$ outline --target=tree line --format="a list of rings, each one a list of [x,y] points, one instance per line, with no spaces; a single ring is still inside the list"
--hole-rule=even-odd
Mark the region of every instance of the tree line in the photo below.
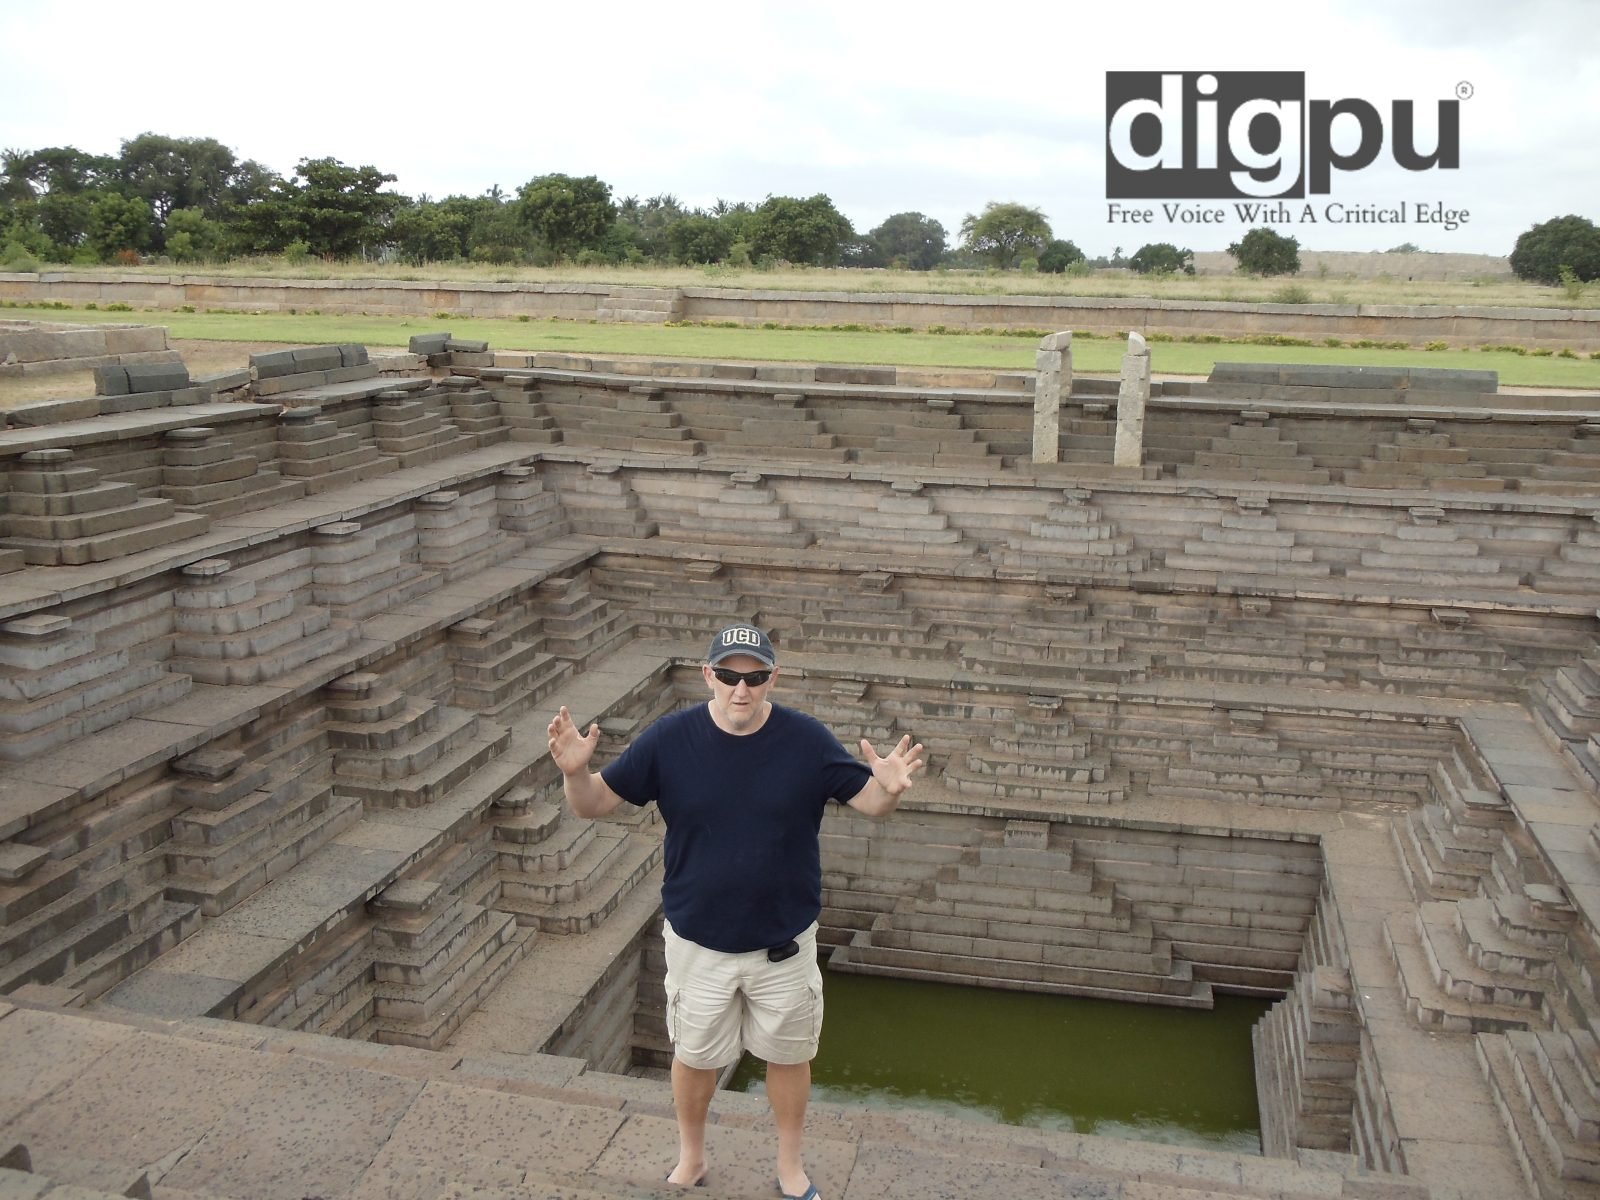
[[[121,143],[117,155],[95,155],[70,146],[0,151],[0,269],[30,270],[45,262],[81,265],[140,262],[153,255],[178,263],[205,263],[258,255],[409,263],[465,261],[492,264],[719,264],[736,267],[788,264],[913,269],[978,267],[1079,273],[1102,267],[1125,267],[1141,274],[1194,274],[1193,251],[1167,243],[1146,244],[1129,256],[1090,259],[1073,241],[1057,238],[1041,210],[1016,202],[992,202],[964,219],[955,242],[940,222],[916,211],[900,212],[860,233],[825,194],[687,207],[671,194],[616,198],[610,185],[594,176],[539,175],[508,194],[496,185],[479,196],[410,197],[388,187],[398,178],[371,165],[353,167],[331,157],[301,159],[288,178],[210,138],[181,138],[145,133]],[[1571,287],[1600,277],[1600,228],[1571,214],[1536,225],[1519,237],[1509,260],[1518,277]],[[1243,272],[1261,275],[1293,274],[1299,271],[1298,242],[1269,228],[1258,228],[1228,248]]]
[[[176,138],[146,132],[122,143],[117,155],[95,155],[70,146],[0,151],[0,267],[26,270],[28,261],[85,265],[140,262],[155,255],[179,263],[216,262],[255,254],[422,263],[460,261],[494,264],[721,264],[736,267],[788,264],[898,268],[979,267],[1065,272],[1115,265],[1154,273],[1193,271],[1191,251],[1164,244],[1143,247],[1130,258],[1090,259],[1071,241],[1057,238],[1041,210],[1014,202],[992,202],[964,219],[955,243],[941,222],[916,211],[897,212],[869,231],[859,232],[826,194],[686,206],[673,195],[615,197],[610,185],[594,176],[539,175],[509,194],[496,185],[479,196],[411,197],[389,188],[398,178],[371,165],[351,166],[331,157],[302,159],[288,178],[210,138]]]

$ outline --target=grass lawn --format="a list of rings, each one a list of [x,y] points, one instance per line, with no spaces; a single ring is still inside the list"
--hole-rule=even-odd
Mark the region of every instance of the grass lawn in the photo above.
[[[1096,272],[1086,275],[1026,273],[1021,271],[828,268],[786,265],[769,269],[652,265],[616,266],[561,264],[543,267],[455,262],[426,264],[301,261],[262,256],[216,264],[155,264],[104,269],[116,275],[266,277],[272,278],[592,284],[600,287],[628,286],[868,293],[926,293],[988,296],[1147,297],[1170,300],[1347,304],[1374,304],[1600,308],[1600,286],[1591,285],[1573,294],[1563,287],[1545,286],[1500,275],[1446,280],[1405,278],[1404,255],[1391,264],[1368,264],[1362,271],[1381,270],[1377,275],[1315,269],[1307,256],[1307,268],[1296,276],[1264,278],[1232,274],[1137,276],[1125,271]]]
[[[495,351],[528,350],[730,360],[821,362],[1011,370],[1032,370],[1037,338],[969,333],[944,334],[645,325],[536,320],[449,319],[409,316],[148,312],[8,307],[4,316],[45,322],[149,324],[166,326],[172,339],[257,343],[307,344],[353,342],[375,347],[404,347],[413,334],[447,329],[456,337],[487,341]],[[1153,341],[1152,368],[1158,374],[1207,375],[1216,361],[1425,366],[1498,371],[1502,386],[1600,389],[1600,360],[1473,350],[1427,351]],[[1079,337],[1073,347],[1074,370],[1089,374],[1116,374],[1125,345],[1121,339]]]

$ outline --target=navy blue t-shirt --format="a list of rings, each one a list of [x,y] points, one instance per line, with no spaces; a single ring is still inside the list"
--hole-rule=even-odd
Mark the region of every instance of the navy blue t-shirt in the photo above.
[[[705,703],[659,718],[600,774],[609,788],[624,800],[639,806],[657,803],[666,826],[663,907],[676,934],[721,953],[742,953],[781,945],[815,922],[821,910],[820,826],[827,800],[849,801],[871,779],[870,769],[851,756],[828,729],[812,716],[774,704],[760,730],[740,736],[718,729]]]

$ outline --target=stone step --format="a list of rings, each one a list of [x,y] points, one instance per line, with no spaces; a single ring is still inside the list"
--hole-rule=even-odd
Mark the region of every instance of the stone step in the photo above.
[[[110,560],[204,534],[209,529],[210,519],[201,513],[177,513],[149,523],[105,533],[68,538],[0,537],[0,548],[20,552],[28,565],[79,565]],[[166,510],[171,511],[171,501],[158,501]]]
[[[361,774],[346,774],[336,764],[335,792],[340,795],[358,797],[370,808],[417,808],[434,802],[506,751],[511,742],[511,731],[474,715],[452,710],[446,713],[441,729],[445,734],[438,740],[380,762],[369,758],[363,761]],[[342,756],[354,754],[346,750],[335,755],[337,764]]]
[[[1210,984],[1196,984],[1187,963],[1175,963],[1172,976],[1047,964],[1021,963],[972,955],[937,953],[877,946],[870,941],[871,934],[857,934],[848,946],[840,947],[830,961],[830,970],[959,983],[974,986],[1162,1004],[1179,1007],[1209,1008],[1213,1005]]]
[[[944,933],[976,939],[986,938],[1015,942],[1029,942],[1035,946],[1074,949],[1112,950],[1129,954],[1148,954],[1153,936],[1147,921],[1136,917],[1125,930],[1107,930],[1031,920],[1027,914],[1019,914],[1008,920],[998,917],[964,917],[958,914],[942,915],[925,914],[912,902],[901,901],[894,909],[891,928],[906,933]]]
[[[936,955],[999,959],[1019,963],[1158,975],[1170,974],[1173,968],[1172,944],[1152,939],[1142,950],[1113,950],[1091,945],[1060,946],[1056,944],[1046,945],[1032,940],[973,936],[959,933],[907,928],[896,914],[879,919],[868,932],[868,942],[873,948],[911,950]]]
[[[535,926],[545,932],[563,934],[581,933],[594,929],[658,869],[662,852],[661,843],[654,837],[629,832],[614,849],[606,851],[605,870],[597,874],[588,871],[589,864],[580,862],[573,867],[573,881],[581,875],[585,882],[581,892],[569,882],[565,893],[559,880],[553,888],[543,885],[524,889],[507,882],[496,906],[518,916],[519,922]]]
[[[1511,1135],[1509,1141],[1531,1185],[1533,1200],[1596,1200],[1600,1195],[1600,1186],[1578,1176],[1592,1170],[1594,1147],[1579,1147],[1574,1140],[1560,1136],[1564,1131],[1548,1088],[1534,1088],[1530,1081],[1538,1075],[1519,1068],[1519,1050],[1505,1034],[1481,1033],[1473,1040],[1477,1058],[1489,1082],[1489,1091]],[[1570,1144],[1576,1153],[1570,1165],[1565,1152]]]
[[[167,881],[167,895],[175,900],[196,904],[207,917],[215,917],[229,910],[293,868],[311,854],[360,821],[364,810],[361,798],[334,795],[330,781],[323,781],[302,807],[286,815],[281,829],[276,822],[268,828],[270,853],[242,856],[242,861],[229,867],[234,856],[224,856],[214,874],[172,874]]]
[[[1450,997],[1472,1003],[1524,1009],[1536,1012],[1543,1008],[1548,989],[1547,981],[1483,968],[1474,961],[1461,941],[1461,923],[1452,902],[1430,901],[1419,905],[1415,919],[1421,947],[1425,955],[1435,984]]]
[[[1392,914],[1383,924],[1384,943],[1398,971],[1402,1001],[1409,1015],[1423,1027],[1452,1033],[1495,1033],[1528,1029],[1531,1023],[1539,1020],[1539,1014],[1526,1008],[1475,1002],[1447,994],[1439,986],[1416,928],[1413,913]]]

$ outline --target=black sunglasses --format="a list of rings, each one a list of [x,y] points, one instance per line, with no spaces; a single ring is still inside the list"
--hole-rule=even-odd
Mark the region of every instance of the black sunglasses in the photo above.
[[[751,688],[763,686],[771,679],[773,672],[770,668],[748,672],[741,672],[721,667],[712,667],[712,673],[722,684],[736,688],[741,681]]]

